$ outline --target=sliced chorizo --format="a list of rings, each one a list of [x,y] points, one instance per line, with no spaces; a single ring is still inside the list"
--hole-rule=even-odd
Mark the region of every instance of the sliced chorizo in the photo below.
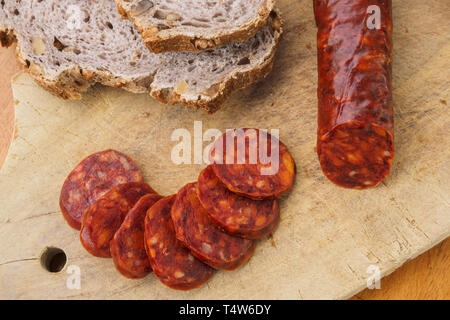
[[[314,0],[314,7],[318,31],[317,35],[319,80],[318,93],[319,108],[318,113],[318,129],[317,152],[322,169],[326,177],[339,186],[350,188],[361,189],[375,186],[388,176],[394,155],[394,141],[391,72],[392,60],[392,27],[391,0],[372,1],[368,0]]]
[[[171,209],[175,200],[176,195],[164,198],[159,201],[148,210],[145,220],[145,240],[148,257],[151,265],[155,274],[161,282],[171,288],[181,290],[190,290],[199,287],[210,279],[214,273],[214,269],[194,257],[191,253],[177,238],[171,216]]]
[[[60,196],[60,208],[63,215],[68,224],[79,231],[81,227],[81,217],[84,211],[99,198],[116,185],[131,182],[142,182],[142,174],[132,159],[123,153],[113,150],[107,150],[90,155],[78,164],[66,179],[63,185]]]
[[[262,130],[245,128],[247,129],[239,129],[229,130],[216,140],[211,149],[210,154],[210,159],[214,172],[230,191],[255,199],[272,198],[277,197],[291,188],[293,184],[295,175],[295,164],[293,159],[286,146],[275,137]]]
[[[110,243],[128,213],[138,201],[143,196],[150,193],[156,193],[148,184],[132,182],[116,186],[87,208],[82,217],[82,225],[80,233],[80,239],[82,244],[88,252],[97,257],[111,257],[110,247]]]
[[[255,200],[245,197],[240,196],[228,190],[225,186],[215,174],[212,166],[209,166],[199,174],[197,189],[199,200],[210,216],[213,222],[230,234],[244,238],[251,239],[256,239],[264,237],[275,229],[280,219],[280,212],[278,202],[276,199]]]
[[[128,278],[135,279],[143,278],[152,271],[145,248],[144,237],[144,222],[148,209],[163,197],[157,194],[151,193],[140,198],[139,200],[129,212],[120,227],[115,234],[110,244],[110,250],[116,269],[123,275]]]
[[[235,237],[228,234],[214,225],[208,214],[199,201],[197,194],[197,188],[196,183],[191,183],[182,188],[178,193],[175,201],[172,207],[171,214],[174,225],[177,238],[199,259],[214,268],[218,269],[233,270],[246,262],[251,256],[255,247],[255,242],[251,240]]]

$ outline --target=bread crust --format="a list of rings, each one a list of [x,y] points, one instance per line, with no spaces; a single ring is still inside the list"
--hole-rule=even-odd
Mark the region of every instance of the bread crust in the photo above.
[[[16,56],[26,70],[37,83],[52,94],[65,100],[81,99],[83,93],[97,83],[117,88],[121,88],[134,93],[143,93],[148,92],[157,100],[166,104],[180,104],[186,108],[203,109],[208,115],[218,111],[232,93],[263,79],[271,72],[275,55],[283,33],[283,22],[278,11],[273,9],[268,20],[274,32],[274,38],[275,44],[263,62],[250,70],[233,72],[220,82],[211,85],[211,96],[207,98],[201,96],[194,100],[186,99],[176,92],[175,88],[154,89],[151,85],[154,75],[139,78],[129,79],[114,76],[106,72],[75,67],[65,70],[54,79],[50,80],[45,77],[45,73],[42,67],[25,59],[20,49],[20,41],[13,30],[0,30],[1,45],[7,47],[18,41]]]
[[[85,93],[89,88],[97,83],[116,88],[121,88],[134,93],[145,93],[149,91],[149,85],[153,79],[153,75],[145,77],[131,79],[127,79],[120,77],[116,77],[106,72],[95,70],[84,69],[77,66],[72,68],[67,69],[62,72],[54,79],[48,79],[45,75],[44,69],[39,65],[25,59],[21,51],[20,41],[15,35],[13,30],[0,30],[0,39],[9,39],[9,41],[1,41],[2,47],[8,47],[17,42],[15,53],[16,57],[33,79],[42,87],[53,95],[64,100],[74,100],[82,98],[82,93]]]
[[[258,10],[258,16],[251,21],[237,28],[231,29],[225,28],[217,32],[212,36],[205,35],[191,36],[178,32],[172,29],[161,30],[157,31],[155,26],[146,26],[139,24],[135,18],[130,13],[126,11],[122,4],[125,0],[116,0],[118,11],[123,18],[131,21],[138,30],[142,37],[145,44],[151,53],[177,52],[198,52],[224,46],[233,43],[246,41],[252,37],[265,26],[274,8],[274,0],[266,0],[264,5]]]
[[[269,24],[270,22],[275,33],[275,44],[270,53],[263,63],[252,69],[244,72],[237,71],[227,76],[222,82],[214,84],[210,88],[217,88],[217,94],[213,95],[210,99],[188,100],[183,98],[173,90],[168,91],[167,89],[151,91],[151,94],[154,98],[163,103],[170,104],[175,104],[179,103],[187,108],[202,109],[208,114],[216,113],[234,91],[242,89],[267,77],[270,73],[272,71],[274,59],[283,33],[283,21],[277,9],[274,9],[270,15]]]

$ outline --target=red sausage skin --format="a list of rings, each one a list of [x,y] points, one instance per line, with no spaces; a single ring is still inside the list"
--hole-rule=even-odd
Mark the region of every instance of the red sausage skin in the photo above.
[[[388,176],[394,155],[392,91],[391,81],[392,43],[391,0],[314,0],[314,8],[317,26],[319,84],[318,91],[319,108],[318,113],[318,132],[317,151],[323,172],[333,182],[342,187],[361,189],[375,186]],[[375,12],[379,7],[379,30],[376,26]]]

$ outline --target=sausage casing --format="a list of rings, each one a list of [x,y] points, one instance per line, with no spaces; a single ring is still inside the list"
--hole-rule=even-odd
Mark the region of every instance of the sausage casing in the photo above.
[[[358,189],[363,189],[377,185],[389,174],[394,152],[394,142],[391,76],[392,46],[392,21],[391,0],[314,0],[314,7],[318,32],[317,36],[319,80],[318,93],[319,108],[318,113],[318,134],[317,151],[323,172],[333,182],[340,186]]]

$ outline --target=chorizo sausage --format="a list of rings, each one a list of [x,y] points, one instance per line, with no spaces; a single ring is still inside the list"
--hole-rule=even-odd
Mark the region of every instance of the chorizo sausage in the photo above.
[[[87,208],[82,217],[82,225],[80,233],[80,239],[82,244],[88,252],[97,257],[111,257],[110,247],[110,243],[116,232],[120,227],[126,216],[140,198],[145,195],[151,193],[155,193],[153,189],[148,185],[144,183],[131,182],[131,183],[122,184],[115,187]]]
[[[260,199],[273,197],[277,197],[291,188],[293,184],[295,175],[295,164],[293,159],[286,146],[275,137],[261,130],[244,128],[246,129],[239,129],[229,130],[216,140],[211,149],[210,154],[210,160],[214,171],[217,176],[226,186],[230,191],[255,199]]]
[[[238,267],[247,261],[251,256],[255,247],[255,241],[240,238],[229,235],[214,225],[208,214],[199,201],[197,194],[197,188],[196,183],[191,183],[182,188],[178,193],[175,201],[172,207],[171,214],[175,229],[177,238],[199,259],[212,267],[218,269],[232,270]]]
[[[394,142],[391,76],[392,46],[392,21],[390,0],[314,0],[314,7],[318,31],[317,37],[319,82],[318,91],[319,108],[318,113],[318,132],[317,151],[322,169],[326,177],[339,186],[358,189],[363,189],[377,185],[388,176],[394,154]]]
[[[228,190],[215,174],[211,166],[209,166],[199,174],[197,191],[199,200],[208,213],[215,224],[224,229],[226,232],[239,237],[250,239],[258,239],[264,237],[275,229],[280,219],[280,212],[278,202],[276,199],[255,200],[245,197],[240,196]]]
[[[116,185],[131,182],[142,182],[142,174],[132,159],[124,154],[114,150],[108,150],[96,153],[86,158],[76,166],[66,179],[63,185],[60,196],[60,208],[63,215],[68,224],[79,231],[81,227],[81,217],[83,213],[90,205]]]
[[[175,200],[175,195],[164,198],[159,201],[148,210],[145,220],[145,240],[148,257],[151,265],[155,274],[161,282],[171,288],[181,290],[188,290],[196,288],[208,281],[214,273],[214,269],[196,259],[191,253],[176,237],[175,231],[171,216],[171,209]]]
[[[116,269],[123,275],[128,278],[135,279],[143,278],[152,271],[144,245],[144,221],[149,208],[162,198],[160,195],[150,193],[140,198],[139,200],[129,212],[120,227],[115,234],[110,244],[110,250]]]

